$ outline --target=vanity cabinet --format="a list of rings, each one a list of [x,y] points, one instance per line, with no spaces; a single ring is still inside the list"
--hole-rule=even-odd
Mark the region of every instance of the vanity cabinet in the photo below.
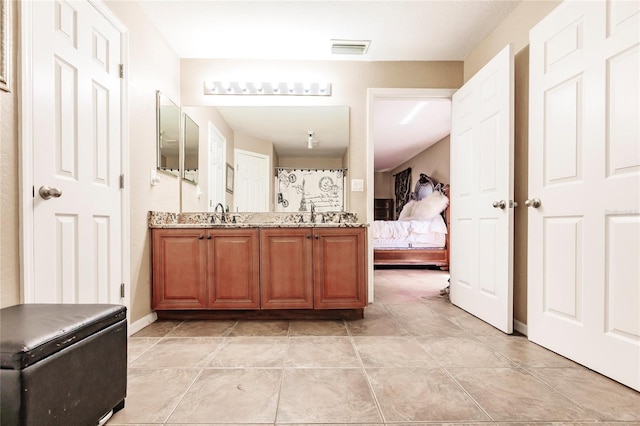
[[[157,310],[176,309],[204,309],[207,305],[207,292],[206,285],[207,265],[206,246],[204,242],[204,229],[152,229],[152,270],[153,288],[152,307]]]
[[[253,228],[215,229],[195,229],[184,228],[180,229],[152,229],[153,269],[153,310],[234,309],[259,309],[259,243],[258,230]]]
[[[266,228],[260,230],[260,257],[261,305],[262,309],[313,309],[313,271],[312,238],[313,230],[309,228]]]
[[[313,228],[314,279],[314,309],[340,309],[363,308],[367,302],[366,257],[366,228]]]
[[[160,311],[184,311],[250,310],[262,312],[280,310],[362,310],[367,303],[366,280],[366,227],[251,228],[186,228],[152,228],[153,309]]]
[[[365,228],[274,228],[261,230],[261,309],[298,309],[303,308],[326,309],[351,309],[364,307],[366,303]]]

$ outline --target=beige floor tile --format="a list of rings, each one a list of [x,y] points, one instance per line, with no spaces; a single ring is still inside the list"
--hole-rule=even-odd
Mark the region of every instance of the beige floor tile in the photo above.
[[[505,357],[483,343],[476,339],[471,337],[445,337],[443,338],[418,338],[418,340],[437,361],[444,367],[515,367],[515,364]]]
[[[435,367],[437,364],[434,359],[414,337],[396,337],[372,336],[370,337],[354,337],[356,348],[365,367]]]
[[[503,335],[481,336],[477,336],[477,338],[511,360],[519,366],[530,367],[572,367],[577,368],[579,365],[570,360],[529,341],[525,336],[515,335]]]
[[[185,321],[172,330],[167,335],[167,337],[208,337],[225,336],[236,323],[236,321],[197,320],[192,320],[188,321]]]
[[[640,393],[592,371],[585,368],[533,368],[529,371],[572,401],[598,416],[599,420],[610,421],[623,421],[640,423]]]
[[[199,369],[170,369],[148,370],[130,369],[128,373],[127,394],[124,408],[113,415],[108,425],[125,424],[164,423],[199,373]]]
[[[592,421],[596,419],[593,415],[584,410],[525,371],[518,368],[446,368],[469,394],[483,407],[493,420],[500,421]]]
[[[128,362],[130,363],[138,357],[143,353],[161,340],[161,337],[130,337],[127,342]]]
[[[360,366],[356,353],[349,337],[338,337],[334,336],[318,337],[290,337],[285,363],[286,367],[332,367],[339,368]]]
[[[466,421],[489,420],[483,412],[441,368],[367,368],[367,373],[386,422]]]
[[[172,330],[179,325],[183,321],[165,320],[158,320],[147,326],[133,335],[131,337],[163,337]]]
[[[173,412],[167,424],[198,423],[261,423],[274,422],[278,400],[278,392],[282,378],[282,369],[205,369]]]
[[[229,336],[235,337],[238,336],[288,336],[289,322],[277,320],[273,321],[269,320],[241,320],[231,329]]]
[[[504,336],[505,334],[500,330],[496,328],[484,321],[472,315],[458,315],[450,318],[451,321],[469,333],[478,336],[482,335],[495,336]]]
[[[365,318],[363,319],[348,321],[347,324],[349,331],[353,336],[407,336],[411,334],[401,326],[402,325],[394,318],[390,314],[377,316],[367,316],[365,312]]]
[[[370,424],[381,423],[381,419],[362,369],[285,369],[277,416],[277,423],[355,423]]]
[[[348,333],[344,321],[340,320],[333,321],[331,320],[296,320],[289,323],[289,332],[290,336],[346,336]]]
[[[203,367],[208,364],[218,346],[222,342],[222,338],[212,337],[205,338],[164,338],[159,342],[129,364],[130,368],[184,368]]]
[[[288,341],[287,337],[242,336],[244,337],[228,337],[222,342],[208,366],[211,367],[226,367],[230,368],[249,367],[283,367]]]
[[[441,315],[430,311],[426,311],[413,315],[398,310],[398,312],[394,312],[394,316],[402,326],[410,333],[415,336],[441,337],[458,336],[468,335],[466,331]]]

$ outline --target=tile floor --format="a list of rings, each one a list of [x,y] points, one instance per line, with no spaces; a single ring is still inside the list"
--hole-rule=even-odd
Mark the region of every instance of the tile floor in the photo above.
[[[337,424],[380,425],[452,424],[465,425],[640,425],[640,393],[631,390],[532,343],[522,336],[507,336],[452,305],[438,293],[447,283],[448,273],[416,269],[389,270],[375,270],[376,303],[366,308],[364,319],[353,321],[164,321],[154,323],[130,338],[128,392],[125,408],[110,419],[108,426],[173,424],[192,425]]]

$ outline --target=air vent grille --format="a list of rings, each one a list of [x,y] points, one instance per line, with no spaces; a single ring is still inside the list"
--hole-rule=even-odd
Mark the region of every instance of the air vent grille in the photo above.
[[[370,41],[366,40],[331,40],[331,48],[332,54],[349,55],[364,55],[366,54],[370,44]]]

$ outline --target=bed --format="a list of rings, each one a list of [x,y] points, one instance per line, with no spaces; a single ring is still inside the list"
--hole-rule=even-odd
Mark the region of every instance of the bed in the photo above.
[[[440,186],[438,190],[433,191],[433,195],[429,195],[422,200],[412,200],[403,209],[398,221],[374,221],[371,227],[373,237],[374,257],[374,266],[393,265],[436,266],[443,270],[448,270],[449,262],[449,230],[448,186]],[[421,203],[431,204],[423,208],[420,213],[412,214],[411,210],[418,210],[417,206]],[[408,209],[409,213],[403,215]],[[439,199],[434,201],[435,196]]]

